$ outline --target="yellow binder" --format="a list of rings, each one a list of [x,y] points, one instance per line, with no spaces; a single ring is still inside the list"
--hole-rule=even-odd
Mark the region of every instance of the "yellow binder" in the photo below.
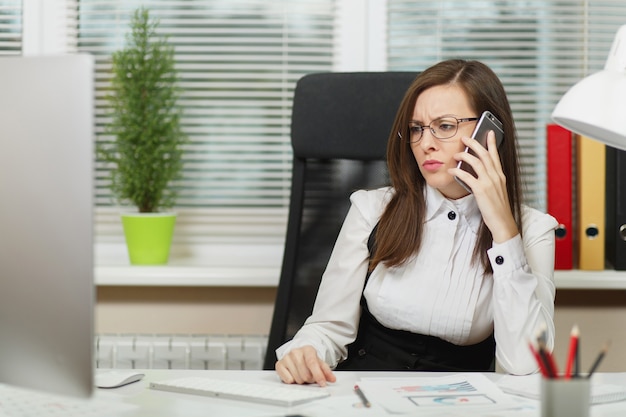
[[[606,161],[605,145],[586,136],[577,136],[577,164],[578,204],[578,268],[582,270],[605,270],[605,213],[606,201],[605,197]]]

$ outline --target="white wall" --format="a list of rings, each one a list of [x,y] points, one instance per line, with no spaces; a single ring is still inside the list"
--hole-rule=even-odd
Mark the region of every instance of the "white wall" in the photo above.
[[[622,290],[572,290],[570,291],[557,291],[555,322],[557,329],[555,351],[558,364],[564,364],[568,346],[570,332],[573,325],[578,323],[581,333],[581,366],[584,372],[591,366],[597,354],[608,340],[611,344],[610,349],[599,367],[599,371],[626,372],[626,352],[624,348],[626,344],[626,292]]]
[[[98,303],[96,313],[96,333],[154,333],[177,334],[222,334],[265,335],[269,332],[275,295],[275,288],[242,288],[208,287],[197,288],[143,287],[100,287],[98,291]],[[591,366],[598,352],[607,340],[611,340],[611,348],[600,366],[599,371],[617,371],[626,372],[626,333],[624,329],[626,321],[626,292],[617,290],[603,291],[558,291],[555,317],[556,333],[555,355],[559,364],[564,364],[567,351],[569,334],[574,323],[578,324],[581,330],[581,365],[584,370]]]
[[[97,305],[95,313],[95,333],[155,333],[178,334],[268,334],[270,326],[276,292],[276,288],[258,287],[127,287],[99,287],[97,293]]]

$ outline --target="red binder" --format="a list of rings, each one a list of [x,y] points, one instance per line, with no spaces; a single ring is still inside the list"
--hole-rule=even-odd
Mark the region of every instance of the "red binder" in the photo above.
[[[556,124],[549,124],[546,131],[547,153],[547,211],[560,223],[555,233],[556,240],[555,263],[555,269],[560,270],[573,269],[573,242],[572,215],[573,187],[572,183],[573,147],[572,132]]]

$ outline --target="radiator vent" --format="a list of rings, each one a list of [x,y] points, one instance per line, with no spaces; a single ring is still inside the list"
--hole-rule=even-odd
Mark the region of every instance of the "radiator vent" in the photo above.
[[[178,369],[217,369],[258,370],[262,369],[267,343],[267,336],[243,335],[198,335],[102,334],[95,337],[95,359],[97,368]]]

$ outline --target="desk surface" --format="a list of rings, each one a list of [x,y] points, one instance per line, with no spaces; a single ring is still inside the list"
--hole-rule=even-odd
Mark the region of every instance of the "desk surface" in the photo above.
[[[403,377],[440,376],[445,374],[435,373],[349,372],[336,372],[337,382],[326,388],[332,394],[328,399],[318,400],[321,411],[317,412],[311,408],[314,403],[310,403],[307,408],[298,407],[291,409],[275,406],[246,402],[153,390],[148,387],[150,382],[188,376],[201,376],[270,384],[281,384],[276,374],[272,371],[240,371],[146,370],[144,380],[120,388],[112,389],[97,389],[93,401],[104,401],[129,406],[129,410],[118,415],[125,417],[174,417],[179,416],[192,417],[196,416],[237,417],[267,417],[276,416],[305,417],[328,416],[332,406],[326,406],[321,402],[330,401],[341,401],[348,406],[347,412],[337,417],[362,416],[381,417],[380,410],[367,409],[360,407],[359,399],[353,392],[354,384],[364,377]],[[626,411],[626,401],[592,406],[591,417],[623,416]],[[613,384],[626,386],[626,373],[599,373],[593,376],[594,383]],[[429,415],[494,415],[490,413],[465,412],[456,414],[461,411],[457,408],[453,414],[424,413],[420,410],[419,416]],[[540,416],[539,408],[522,410],[509,414],[519,416]],[[485,373],[487,377],[496,382],[503,375],[492,373]]]

